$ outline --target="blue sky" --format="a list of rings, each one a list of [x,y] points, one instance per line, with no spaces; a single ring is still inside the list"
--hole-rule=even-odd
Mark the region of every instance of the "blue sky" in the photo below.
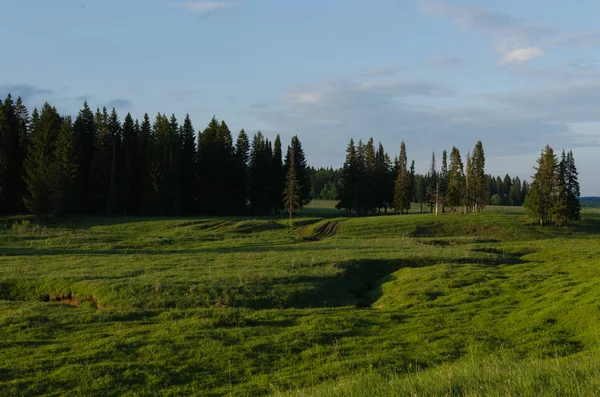
[[[456,146],[464,153],[482,139],[488,160],[487,172],[529,178],[541,149],[548,143],[556,149],[573,149],[578,166],[583,195],[600,195],[600,29],[596,28],[600,2],[589,0],[570,1],[546,0],[453,0],[302,1],[280,0],[187,1],[163,0],[24,0],[3,3],[0,19],[0,94],[22,95],[29,107],[40,106],[47,99],[63,113],[75,115],[86,98],[92,107],[115,106],[123,118],[127,111],[135,117],[163,112],[182,118],[189,112],[197,129],[203,129],[213,115],[225,120],[236,134],[242,127],[251,133],[261,130],[272,137],[279,132],[286,141],[298,133],[310,164],[341,167],[349,137],[380,140],[391,155],[397,154],[402,139],[421,173],[426,171],[431,153]]]

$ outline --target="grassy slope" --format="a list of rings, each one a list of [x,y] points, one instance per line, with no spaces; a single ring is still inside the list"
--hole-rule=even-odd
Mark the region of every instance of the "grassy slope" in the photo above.
[[[518,210],[497,209],[475,216],[419,216],[321,219],[317,216],[340,216],[336,210],[315,208],[288,230],[284,219],[88,219],[37,233],[0,231],[0,391],[11,394],[157,395],[203,395],[284,393],[314,395],[489,394],[520,394],[540,388],[564,393],[587,395],[598,388],[598,373],[600,254],[600,213],[588,211],[583,222],[568,230],[532,228]],[[336,222],[335,234],[318,241],[302,241],[329,222]],[[43,300],[66,298],[81,303],[81,308]]]

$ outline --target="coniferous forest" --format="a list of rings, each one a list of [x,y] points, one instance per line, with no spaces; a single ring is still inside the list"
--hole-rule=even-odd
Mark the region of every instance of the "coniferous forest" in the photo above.
[[[350,140],[342,169],[309,167],[299,138],[295,135],[285,150],[278,134],[272,142],[260,132],[251,137],[242,129],[235,138],[226,123],[213,117],[207,127],[197,133],[188,114],[181,123],[175,115],[157,114],[152,120],[146,113],[140,122],[128,113],[122,120],[115,109],[91,109],[86,102],[75,118],[60,115],[56,108],[47,103],[30,113],[19,97],[14,101],[10,94],[0,104],[0,214],[32,213],[40,217],[74,214],[93,215],[266,215],[284,211],[290,215],[314,199],[338,200],[337,209],[362,216],[391,213],[406,214],[414,203],[418,203],[420,211],[461,213],[478,212],[487,205],[526,205],[532,215],[543,224],[551,222],[561,225],[579,218],[579,188],[573,153],[568,151],[559,162],[549,147],[545,148],[532,184],[510,176],[496,177],[485,173],[485,156],[482,142],[478,141],[472,150],[463,157],[457,147],[442,152],[440,167],[433,152],[428,173],[416,174],[414,160],[409,162],[405,142],[400,143],[400,156],[392,159],[372,137],[367,142]]]

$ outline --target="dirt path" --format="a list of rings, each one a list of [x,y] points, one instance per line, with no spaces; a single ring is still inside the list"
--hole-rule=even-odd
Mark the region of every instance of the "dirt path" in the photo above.
[[[314,234],[312,236],[304,238],[304,241],[311,242],[321,241],[322,239],[333,236],[338,233],[339,226],[341,222],[337,221],[332,221],[324,224],[316,229]]]

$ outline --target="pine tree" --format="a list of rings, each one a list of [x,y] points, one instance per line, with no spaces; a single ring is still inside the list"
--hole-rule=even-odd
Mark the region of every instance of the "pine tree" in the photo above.
[[[467,152],[466,160],[465,175],[465,182],[463,202],[465,215],[466,213],[474,211],[475,203],[475,171],[474,166],[470,152]]]
[[[50,165],[54,163],[55,147],[56,140],[61,124],[61,120],[55,108],[45,103],[38,119],[38,113],[36,108],[32,115],[32,143],[25,162],[26,179],[28,194],[25,198],[25,204],[30,212],[41,218],[45,218],[50,212],[52,208],[51,202],[52,188],[54,178],[53,169]]]
[[[238,214],[242,214],[247,211],[248,191],[248,171],[250,147],[249,139],[244,129],[242,129],[238,135],[236,142],[234,157],[235,161],[234,193],[235,202],[234,203],[235,212]]]
[[[489,191],[486,174],[485,173],[485,155],[482,143],[483,142],[479,141],[476,144],[472,154],[473,182],[472,180],[474,196],[474,212],[479,212],[485,208],[488,203]]]
[[[399,162],[398,172],[395,185],[395,193],[394,208],[402,214],[406,211],[408,213],[411,204],[410,195],[410,175],[407,166],[407,160],[405,143],[402,140]]]
[[[195,212],[196,182],[196,151],[194,129],[188,113],[180,130],[180,139],[181,144],[180,153],[180,171],[179,178],[180,202],[181,212],[186,215],[190,215]]]
[[[554,178],[554,188],[552,200],[553,200],[552,211],[552,219],[555,225],[560,226],[565,226],[568,221],[568,200],[566,182],[567,162],[565,152],[563,150],[561,159],[555,169]]]
[[[340,201],[336,207],[340,209],[344,209],[348,212],[358,209],[358,190],[359,186],[358,181],[358,173],[355,144],[351,138],[346,151],[346,158],[343,166],[341,179],[342,181],[342,188],[340,194]]]
[[[74,192],[75,212],[87,214],[92,212],[93,178],[92,176],[95,153],[96,128],[94,118],[94,114],[89,107],[87,102],[84,102],[83,107],[79,112],[73,127],[74,131],[74,152],[75,160],[78,164],[77,173],[75,180]]]
[[[74,142],[74,131],[71,117],[66,116],[62,121],[62,124],[56,140],[55,158],[54,167],[54,177],[52,199],[53,214],[60,217],[66,213],[72,213],[74,209],[74,203],[73,186],[77,172],[77,164],[75,163]]]
[[[376,171],[376,155],[373,138],[370,138],[365,147],[365,200],[365,213],[373,213],[377,207],[377,200]]]
[[[198,137],[198,182],[199,190],[202,194],[198,196],[199,209],[201,213],[214,215],[219,211],[221,204],[219,202],[222,198],[223,193],[220,178],[219,166],[222,159],[218,158],[222,151],[220,125],[214,116],[208,125]]]
[[[302,188],[296,172],[296,157],[295,148],[292,148],[290,155],[290,166],[286,176],[285,184],[285,188],[283,192],[283,203],[285,211],[289,213],[289,217],[288,224],[291,224],[292,214],[303,206],[302,197]]]
[[[442,160],[441,171],[439,177],[439,192],[440,202],[442,209],[442,213],[446,212],[445,211],[446,201],[446,195],[447,195],[449,175],[447,159],[447,151],[443,150],[442,156]]]
[[[154,206],[155,214],[160,215],[167,215],[170,213],[171,201],[171,161],[174,142],[172,142],[171,127],[168,119],[165,115],[158,113],[153,124],[153,135],[156,143],[153,156],[152,171],[151,175],[155,201]]]
[[[431,160],[430,169],[428,176],[428,184],[426,189],[428,202],[430,207],[430,212],[434,212],[434,208],[437,208],[439,204],[439,177],[436,166],[436,161],[435,152],[432,152],[432,156]]]
[[[120,180],[121,150],[122,130],[121,124],[116,109],[113,107],[107,123],[108,139],[110,154],[110,169],[108,191],[108,195],[106,203],[106,214],[108,215],[119,214],[118,203],[120,196],[120,192],[119,188],[121,184]]]
[[[148,114],[145,114],[140,127],[139,138],[139,165],[141,176],[142,188],[140,196],[138,196],[139,201],[138,206],[141,210],[141,214],[148,215],[155,214],[155,202],[156,204],[155,189],[153,188],[152,171],[155,144],[155,140],[151,123]]]
[[[465,178],[463,164],[459,150],[455,147],[453,147],[451,152],[450,161],[450,167],[448,175],[448,188],[446,198],[447,205],[455,212],[457,207],[462,206],[465,188]]]
[[[123,159],[121,181],[122,181],[121,192],[121,212],[127,215],[131,215],[139,213],[139,195],[142,189],[141,182],[142,174],[141,176],[139,137],[140,130],[139,123],[135,122],[129,112],[125,118],[123,123],[122,130],[123,142],[122,146],[123,152]]]
[[[554,204],[555,187],[556,177],[556,159],[553,150],[550,146],[546,146],[544,150],[542,150],[540,158],[537,160],[538,166],[534,168],[536,172],[534,176],[528,193],[524,205],[530,215],[539,220],[541,226],[545,225],[551,221]]]
[[[566,180],[567,208],[567,216],[568,220],[577,221],[581,219],[580,213],[581,209],[581,204],[579,200],[580,192],[580,188],[578,180],[578,172],[575,165],[575,162],[572,150],[570,150],[567,155],[566,160],[566,166],[565,170]]]
[[[282,198],[282,193],[287,185],[286,180],[287,176],[284,174],[283,167],[283,160],[282,145],[280,135],[277,135],[274,144],[273,152],[272,173],[272,201],[271,205],[276,213],[281,209],[284,209]]]
[[[292,148],[295,152],[296,172],[302,188],[302,201],[304,206],[311,202],[311,198],[312,182],[311,182],[309,170],[301,143],[297,135],[291,138],[291,143],[288,148],[285,160],[284,171],[287,176],[290,166],[290,157]]]
[[[270,202],[269,180],[272,160],[269,156],[268,149],[268,140],[266,140],[260,131],[254,136],[251,150],[249,172],[249,194],[250,208],[253,213],[265,215],[269,214],[271,209]]]
[[[373,178],[373,188],[375,196],[374,204],[380,213],[381,209],[386,207],[387,176],[389,170],[386,161],[386,154],[381,143],[379,143],[378,149],[375,155],[375,166]]]
[[[22,212],[24,208],[22,199],[23,185],[23,172],[22,165],[25,155],[25,149],[23,145],[21,134],[21,124],[17,108],[14,103],[10,94],[8,94],[4,102],[0,101],[0,209],[0,213],[4,212],[12,214]]]

